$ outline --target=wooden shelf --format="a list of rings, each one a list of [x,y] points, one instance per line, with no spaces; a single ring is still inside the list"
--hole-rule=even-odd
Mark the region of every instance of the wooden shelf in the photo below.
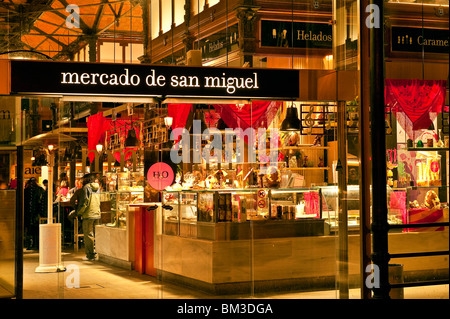
[[[434,147],[408,147],[407,150],[410,151],[447,151],[450,149],[447,147],[440,148]]]
[[[280,170],[327,170],[331,168],[329,167],[302,167],[298,168],[283,168]]]
[[[287,146],[289,147],[277,148],[273,149],[278,151],[285,150],[305,150],[303,149],[310,150],[326,150],[330,149],[330,147],[322,146]],[[266,151],[270,151],[270,147],[269,149],[266,149]],[[258,149],[256,149],[256,152],[258,152]]]
[[[289,146],[287,147],[277,149],[280,150],[287,150],[302,149],[306,149],[310,150],[314,149],[319,150],[325,150],[330,149],[330,147],[322,146]]]

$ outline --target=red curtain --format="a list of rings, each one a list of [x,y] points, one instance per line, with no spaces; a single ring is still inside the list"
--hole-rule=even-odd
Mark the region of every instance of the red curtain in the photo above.
[[[131,127],[131,119],[119,119],[115,120],[115,124],[112,123],[111,119],[103,117],[103,112],[99,112],[99,113],[92,115],[87,118],[88,138],[88,151],[92,150],[96,150],[96,145],[100,143],[104,144],[106,132],[113,129],[117,126],[117,132],[124,131],[126,134]],[[128,160],[131,156],[131,152],[125,152],[129,149],[133,149],[135,150],[138,148],[127,148],[123,150],[125,153],[125,160]],[[115,159],[119,162],[121,161],[121,155],[120,151],[116,151],[113,155]],[[91,162],[94,160],[95,156],[92,152],[88,154]],[[139,140],[140,136],[140,133],[138,128],[135,128],[136,132],[136,136]]]
[[[272,121],[282,103],[278,101],[253,101],[252,104],[245,104],[241,105],[231,104],[217,104],[213,105],[217,112],[218,112],[225,123],[230,128],[241,128],[244,130],[250,127],[255,128],[255,129],[261,127],[267,128]]]
[[[423,129],[427,129],[430,125],[432,121],[430,117],[430,112],[437,113],[441,112],[445,102],[446,92],[446,80],[410,80],[386,79],[385,84],[385,102],[387,109],[392,111],[396,117],[398,112],[405,114],[410,123],[405,123],[405,125],[411,125],[413,131]]]
[[[87,118],[88,138],[88,150],[96,150],[96,145],[100,142],[104,143],[106,131],[110,129],[110,124],[108,120],[103,116],[103,112],[99,112],[99,113],[92,115]],[[89,158],[91,162],[93,161],[95,156],[93,153],[89,153]]]
[[[177,104],[172,103],[168,104],[168,116],[173,118],[172,127],[170,128],[174,129],[179,128],[184,128],[186,124],[186,122],[190,112],[192,111],[193,106],[194,105],[185,103],[187,104],[182,103],[178,104]]]

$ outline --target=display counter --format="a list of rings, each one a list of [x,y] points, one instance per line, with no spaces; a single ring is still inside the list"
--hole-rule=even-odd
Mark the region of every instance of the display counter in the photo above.
[[[232,294],[281,290],[301,290],[334,289],[337,278],[336,260],[338,236],[317,236],[232,240],[206,240],[160,234],[156,234],[156,247],[155,264],[158,270],[158,279],[198,289],[213,294]],[[449,237],[447,232],[411,232],[389,234],[389,253],[448,250]],[[395,259],[395,263],[403,264],[405,282],[409,281],[442,278],[448,277],[448,258],[444,256],[433,256],[425,259],[417,258],[407,258]],[[358,287],[360,279],[360,237],[356,235],[348,235],[348,258],[350,287]]]
[[[339,236],[335,233],[337,205],[334,186],[320,188],[280,189],[211,190],[164,192],[161,212],[154,217],[160,227],[155,236],[155,263],[159,279],[188,286],[214,294],[243,293],[272,290],[308,289],[334,289],[337,278],[336,260]],[[404,253],[406,248],[415,252],[448,250],[448,231],[389,233],[389,253]],[[353,186],[348,189],[349,228],[355,230],[348,237],[348,259],[350,284],[356,287],[360,279],[360,254],[358,186]],[[394,262],[404,264],[405,279],[439,278],[448,276],[448,261],[445,256],[433,256],[424,260],[417,258],[405,258]],[[266,199],[266,205],[257,205],[260,198]]]
[[[126,269],[133,269],[135,257],[135,218],[134,209],[130,209],[129,206],[137,203],[141,203],[143,198],[143,191],[114,191],[112,192],[103,192],[101,195],[101,207],[102,215],[100,224],[96,226],[95,233],[95,247],[100,260]]]

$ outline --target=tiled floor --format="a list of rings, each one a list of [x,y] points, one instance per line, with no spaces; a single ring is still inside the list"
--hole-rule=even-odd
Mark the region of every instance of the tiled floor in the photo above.
[[[265,299],[338,299],[337,291],[297,292],[267,293],[254,295],[250,294],[240,295],[214,296],[173,284],[161,282],[150,276],[142,275],[135,271],[118,268],[99,261],[92,262],[82,261],[83,253],[63,252],[62,258],[67,271],[58,273],[36,273],[35,269],[39,264],[39,253],[26,251],[24,255],[24,288],[23,295],[24,299],[227,299],[231,298],[238,299],[258,298]],[[411,288],[405,288],[404,299],[449,299],[449,285],[440,285]],[[350,289],[350,299],[360,299],[359,289]],[[79,279],[79,288],[71,287],[77,274]]]

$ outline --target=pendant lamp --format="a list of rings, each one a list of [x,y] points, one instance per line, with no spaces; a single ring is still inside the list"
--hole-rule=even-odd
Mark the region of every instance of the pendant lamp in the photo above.
[[[298,117],[298,112],[296,107],[292,106],[287,108],[286,113],[286,117],[283,121],[281,125],[281,130],[284,131],[289,131],[300,130],[300,121]]]
[[[135,128],[131,127],[132,128],[128,130],[128,134],[126,140],[125,138],[124,146],[127,147],[137,147],[139,146],[139,142],[136,136]]]
[[[189,131],[190,134],[194,134],[194,120],[199,120],[201,125],[200,130],[200,134],[202,134],[208,127],[206,124],[206,122],[203,113],[199,111],[196,111],[194,114],[193,121],[191,127]]]

